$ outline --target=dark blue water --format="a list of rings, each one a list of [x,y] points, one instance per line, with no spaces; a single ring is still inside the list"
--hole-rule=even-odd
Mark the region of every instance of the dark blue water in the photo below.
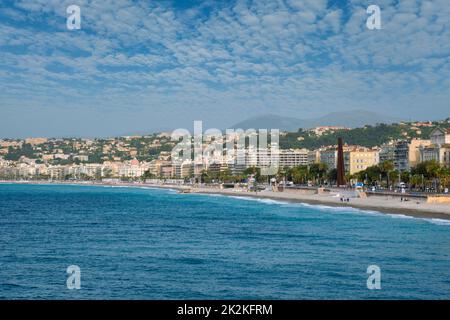
[[[191,194],[180,194],[167,190],[78,186],[32,185],[0,185],[0,299],[99,299],[327,299],[331,298],[356,299],[379,298],[450,299],[450,224],[443,221],[397,217],[352,209],[334,208]],[[81,269],[81,290],[68,290],[66,284],[68,265],[78,265]],[[367,290],[367,266],[374,264],[381,268],[381,290]]]

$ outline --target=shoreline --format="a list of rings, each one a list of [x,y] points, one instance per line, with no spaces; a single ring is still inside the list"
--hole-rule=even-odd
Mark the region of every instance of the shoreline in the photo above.
[[[195,191],[192,193],[203,194],[218,194],[226,196],[240,197],[244,198],[249,197],[257,199],[267,199],[289,203],[302,203],[312,205],[320,205],[341,208],[351,208],[369,211],[375,211],[384,214],[396,214],[410,216],[416,218],[422,218],[450,220],[450,207],[448,213],[443,212],[429,211],[425,208],[416,209],[412,208],[381,207],[381,206],[364,205],[352,203],[345,203],[324,201],[320,199],[294,198],[288,198],[260,192],[257,195],[252,192],[242,193],[214,192],[215,191]]]
[[[79,182],[19,181],[0,181],[0,184],[63,185],[94,186],[127,187],[145,188],[168,189],[177,191],[181,191],[189,189],[191,194],[219,194],[225,196],[243,197],[259,199],[268,199],[290,203],[303,203],[313,205],[323,205],[333,207],[355,208],[356,209],[374,211],[387,214],[397,214],[420,218],[450,220],[450,205],[440,204],[430,204],[423,202],[417,202],[411,201],[408,203],[402,202],[401,204],[398,200],[388,196],[370,196],[366,199],[356,198],[352,198],[350,203],[343,203],[339,201],[339,195],[325,194],[327,195],[311,194],[306,194],[290,192],[258,191],[258,193],[245,191],[240,191],[233,189],[222,189],[210,187],[196,187],[181,185],[170,185],[135,183],[112,183],[90,182],[85,183]]]

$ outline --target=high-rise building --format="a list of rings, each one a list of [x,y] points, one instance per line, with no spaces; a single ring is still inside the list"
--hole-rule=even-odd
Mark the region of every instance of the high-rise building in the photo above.
[[[395,145],[394,156],[394,165],[396,170],[401,171],[407,171],[418,164],[421,160],[420,152],[420,148],[426,147],[431,144],[430,140],[413,139],[410,141],[402,140],[398,141]]]
[[[395,144],[394,142],[390,142],[382,145],[381,146],[379,154],[379,162],[382,163],[387,161],[391,161],[394,162],[395,158]]]
[[[279,166],[282,167],[293,167],[303,165],[307,165],[308,163],[308,152],[310,152],[306,149],[283,149],[285,150],[280,150],[279,155]]]
[[[327,168],[330,169],[336,169],[337,167],[337,147],[334,147],[330,148],[324,149],[320,151],[320,162],[326,164]]]

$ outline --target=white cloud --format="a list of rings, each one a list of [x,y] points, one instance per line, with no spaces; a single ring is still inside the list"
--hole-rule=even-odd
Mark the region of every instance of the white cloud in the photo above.
[[[257,1],[251,4],[240,0],[233,4],[213,7],[207,16],[198,7],[180,11],[159,3],[123,1],[78,1],[82,7],[82,30],[76,33],[64,29],[64,6],[68,1],[18,1],[14,7],[0,12],[17,21],[24,13],[44,22],[43,16],[57,15],[49,26],[40,28],[25,24],[23,29],[3,21],[0,30],[0,46],[7,48],[0,53],[0,80],[5,88],[0,95],[0,110],[12,106],[32,105],[36,108],[48,104],[77,107],[87,104],[118,111],[126,105],[136,110],[151,109],[155,111],[161,106],[178,111],[191,107],[190,116],[201,115],[230,122],[238,114],[247,117],[248,111],[276,109],[294,115],[305,112],[311,115],[339,108],[366,107],[369,99],[387,111],[392,111],[392,100],[403,110],[413,104],[418,111],[418,103],[408,97],[413,93],[420,94],[423,100],[435,101],[435,97],[449,97],[450,10],[446,0],[403,1],[379,0],[382,11],[382,30],[366,30],[365,25],[367,0],[352,0],[348,7],[327,9],[327,0]],[[443,108],[442,99],[437,101],[436,110]],[[59,20],[62,26],[51,29]],[[63,71],[55,70],[59,66]]]

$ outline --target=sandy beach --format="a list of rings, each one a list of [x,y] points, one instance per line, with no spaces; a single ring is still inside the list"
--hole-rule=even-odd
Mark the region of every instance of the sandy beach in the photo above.
[[[401,202],[400,198],[388,196],[370,196],[367,198],[350,198],[350,202],[341,202],[340,197],[335,194],[306,194],[286,192],[261,191],[257,193],[253,192],[237,191],[230,189],[196,188],[191,191],[195,193],[216,194],[247,197],[264,198],[282,201],[302,203],[306,203],[314,205],[322,205],[342,207],[351,207],[360,209],[377,211],[385,213],[398,214],[402,214],[417,217],[443,219],[450,220],[450,205],[446,204],[429,204],[422,200],[421,201],[411,200],[407,202]]]
[[[0,183],[35,184],[54,184],[77,185],[119,186],[133,187],[160,188],[177,190],[181,192],[184,190],[194,194],[218,194],[226,196],[250,197],[297,203],[305,203],[313,205],[323,205],[341,207],[349,207],[386,213],[395,214],[401,214],[415,217],[441,219],[450,220],[450,204],[434,204],[426,203],[425,199],[410,199],[410,201],[402,202],[399,197],[387,196],[370,196],[366,198],[357,198],[353,197],[349,198],[349,202],[341,202],[340,197],[347,197],[352,192],[347,190],[342,190],[341,193],[333,192],[323,194],[319,194],[312,192],[297,192],[290,190],[289,191],[277,192],[266,190],[255,192],[242,189],[222,189],[215,187],[195,186],[163,184],[129,183],[69,182],[54,182],[0,181]]]

